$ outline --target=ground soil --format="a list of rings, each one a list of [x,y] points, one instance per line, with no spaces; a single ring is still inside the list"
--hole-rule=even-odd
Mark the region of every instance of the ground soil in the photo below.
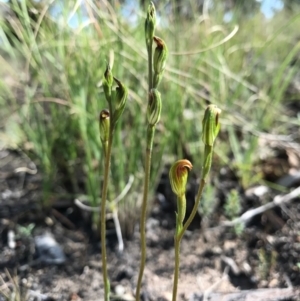
[[[0,277],[0,301],[5,300],[4,295],[14,291],[28,295],[26,300],[89,301],[103,300],[103,284],[101,270],[101,253],[98,232],[91,227],[92,215],[74,205],[71,198],[52,197],[51,202],[46,208],[41,205],[42,191],[40,173],[30,174],[32,167],[19,151],[2,150],[0,164]],[[232,228],[220,226],[225,219],[222,204],[225,192],[239,185],[227,176],[228,181],[219,186],[217,195],[218,203],[214,214],[208,219],[197,217],[182,241],[180,274],[178,300],[202,300],[201,295],[205,292],[234,292],[240,290],[263,288],[271,288],[300,287],[300,211],[299,198],[280,208],[275,208],[257,216],[246,226],[242,234],[238,236]],[[147,223],[147,259],[141,300],[166,301],[171,300],[174,254],[173,241],[175,221],[174,216],[174,199],[170,195],[170,189],[160,184]],[[125,249],[121,254],[118,250],[116,237],[112,222],[108,219],[107,224],[108,266],[111,283],[113,300],[133,300],[138,272],[140,254],[138,226],[135,227],[131,239],[125,239]],[[44,264],[38,261],[32,237],[49,232],[62,248],[66,256],[66,262],[60,265]],[[250,208],[261,205],[262,199],[254,194],[241,190],[243,212]],[[15,248],[9,246],[8,233],[15,233]],[[278,191],[272,191],[265,197],[265,201],[271,201]],[[34,224],[33,230],[27,233],[21,226],[28,230],[30,224]],[[289,189],[300,185],[294,182]],[[24,166],[30,170],[17,169]]]

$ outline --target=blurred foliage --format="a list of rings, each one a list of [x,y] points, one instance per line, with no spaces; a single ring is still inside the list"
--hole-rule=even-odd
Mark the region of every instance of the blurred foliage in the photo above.
[[[238,217],[240,213],[242,208],[241,206],[240,197],[238,192],[236,189],[232,189],[228,194],[226,198],[226,202],[224,206],[226,216],[232,220],[233,219]]]

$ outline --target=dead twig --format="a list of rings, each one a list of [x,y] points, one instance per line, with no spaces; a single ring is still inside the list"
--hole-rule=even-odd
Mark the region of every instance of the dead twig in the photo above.
[[[124,247],[124,243],[123,241],[121,228],[118,216],[117,204],[126,196],[130,189],[132,185],[134,180],[134,176],[130,175],[128,182],[121,193],[112,201],[110,203],[112,204],[111,208],[115,208],[112,211],[112,216],[114,223],[117,237],[118,241],[118,250],[123,253]],[[98,207],[94,207],[88,206],[84,204],[79,200],[75,198],[74,203],[74,204],[80,208],[86,211],[93,212],[100,212],[99,205]]]
[[[273,200],[273,201],[254,209],[251,209],[247,211],[239,217],[231,221],[226,221],[220,224],[221,228],[222,226],[231,227],[238,224],[245,224],[250,221],[253,217],[277,206],[280,206],[287,203],[296,198],[300,195],[300,187],[298,187],[286,195],[277,195]]]
[[[51,212],[56,219],[61,220],[59,221],[70,229],[76,229],[76,226],[66,217],[58,211],[52,207]]]
[[[122,200],[126,195],[129,191],[132,185],[134,180],[134,176],[132,175],[130,175],[128,182],[121,193],[111,202],[115,204],[116,204]],[[83,202],[78,199],[75,199],[73,203],[81,209],[90,212],[100,212],[99,208],[98,206],[94,207],[83,204]]]
[[[269,301],[295,300],[299,300],[300,294],[299,290],[287,288],[283,289],[276,288],[274,289],[265,289],[249,290],[245,290],[226,294],[218,293],[214,293],[209,295],[209,300],[212,301]]]

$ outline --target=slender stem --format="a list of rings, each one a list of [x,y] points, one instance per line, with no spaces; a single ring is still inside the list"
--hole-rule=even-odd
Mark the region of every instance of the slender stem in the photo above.
[[[188,219],[184,225],[180,234],[179,235],[180,240],[182,237],[194,218],[198,210],[199,205],[203,191],[203,190],[205,186],[207,177],[210,171],[212,161],[213,147],[208,145],[205,145],[205,150],[203,166],[202,171],[202,176],[200,184],[198,191],[192,211]]]
[[[177,210],[178,212],[176,216],[176,233],[174,237],[175,251],[175,264],[174,271],[173,288],[172,301],[176,301],[177,295],[178,282],[179,276],[180,256],[180,249],[181,237],[178,235],[181,233],[183,225],[183,221],[185,216],[186,208],[186,199],[185,194],[181,196],[177,196]]]
[[[183,226],[182,230],[181,231],[178,236],[179,240],[181,240],[184,234],[184,233],[190,225],[194,218],[198,210],[199,205],[201,198],[206,182],[204,179],[201,179],[200,185],[198,191],[193,208],[191,213],[188,219]]]
[[[177,224],[179,224],[181,230],[182,227],[186,212],[186,198],[185,194],[181,196],[178,196],[177,199],[177,208],[178,212],[177,219]],[[177,233],[176,233],[177,235],[179,234]]]
[[[175,243],[175,264],[174,273],[173,288],[172,301],[176,301],[177,299],[177,291],[179,275],[180,253],[180,244],[183,236],[185,232],[191,223],[195,216],[197,212],[201,198],[203,191],[204,187],[206,183],[204,179],[201,179],[201,181],[198,192],[196,197],[194,206],[192,212],[184,225],[180,227],[178,224],[179,220],[177,217],[177,222],[176,229],[181,229],[176,234],[174,239]]]
[[[140,266],[137,284],[136,295],[136,301],[140,301],[140,294],[142,282],[143,275],[146,261],[146,227],[147,205],[148,193],[149,189],[150,179],[151,163],[153,143],[154,136],[155,130],[155,126],[148,125],[147,130],[146,152],[145,163],[144,185],[143,192],[143,196],[141,212],[140,225],[140,241],[141,253]],[[151,41],[147,43],[148,61],[148,103],[150,100],[150,93],[149,93],[152,88],[153,83],[152,74],[153,63],[152,54],[152,48],[153,42]]]
[[[112,140],[113,132],[110,128],[109,142],[108,140],[107,151],[105,158],[104,177],[102,190],[101,207],[101,244],[102,266],[102,271],[104,284],[105,300],[105,301],[109,301],[110,299],[110,285],[108,277],[107,266],[106,243],[106,203],[108,188],[109,174],[110,170],[110,166],[112,146]]]
[[[179,274],[180,254],[180,244],[181,240],[176,234],[174,238],[175,244],[175,262],[174,275],[173,286],[173,290],[172,301],[176,301],[177,297],[177,293]]]
[[[146,225],[147,207],[147,203],[149,187],[150,180],[151,162],[152,153],[153,141],[155,130],[155,126],[148,125],[147,132],[147,143],[145,163],[145,171],[144,186],[142,206],[141,216],[140,223],[140,228],[141,254],[140,267],[137,285],[136,294],[136,301],[140,301],[140,294],[143,275],[145,266],[146,258]]]

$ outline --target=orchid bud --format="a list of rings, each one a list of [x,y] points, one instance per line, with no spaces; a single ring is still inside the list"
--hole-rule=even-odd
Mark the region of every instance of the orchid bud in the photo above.
[[[156,14],[155,7],[152,1],[151,1],[148,7],[147,14],[145,22],[145,34],[146,42],[147,46],[151,46],[154,34],[156,23]]]
[[[210,104],[207,108],[205,112],[203,121],[202,122],[203,128],[202,135],[202,139],[205,145],[212,146],[213,146],[215,139],[217,136],[219,132],[220,128],[219,117],[221,113],[221,109],[220,109],[215,105]]]
[[[192,165],[190,161],[185,159],[183,159],[175,162],[171,167],[169,174],[170,182],[172,189],[173,192],[179,197],[184,195],[186,191],[186,187],[188,175],[188,171],[192,169]]]
[[[157,87],[159,83],[161,80],[166,64],[167,54],[168,56],[168,51],[167,47],[165,43],[162,39],[158,37],[153,37],[154,41],[156,42],[157,46],[155,49],[153,61],[154,72],[153,79],[153,87]]]
[[[100,137],[104,150],[106,156],[107,151],[107,147],[109,138],[110,130],[110,114],[108,110],[105,109],[101,111],[99,117],[99,123]]]
[[[105,109],[101,111],[99,117],[99,124],[100,136],[102,143],[103,143],[109,140],[109,136],[110,118],[110,114],[108,110],[106,109]]]
[[[161,108],[162,106],[160,93],[155,89],[153,89],[149,92],[150,94],[147,110],[147,116],[149,125],[154,126],[157,124],[160,118],[161,112]]]
[[[173,191],[177,196],[177,212],[176,217],[177,221],[176,226],[176,233],[179,234],[182,228],[182,225],[185,217],[186,211],[186,196],[185,198],[186,187],[188,175],[188,171],[192,169],[192,165],[190,161],[189,161],[185,159],[183,160],[179,160],[172,165],[169,173],[170,183]]]
[[[118,86],[116,89],[115,98],[115,104],[113,116],[113,124],[115,125],[117,121],[118,121],[124,110],[128,94],[128,90],[126,86],[122,84],[122,82],[118,80],[118,79],[114,77],[114,79]]]
[[[154,54],[154,71],[158,73],[161,73],[165,69],[167,54],[168,56],[168,51],[167,47],[165,43],[161,38],[154,36],[154,38],[153,38],[157,46],[156,46]]]
[[[113,82],[113,75],[111,71],[110,65],[108,64],[107,63],[107,67],[104,74],[103,79],[103,88],[107,101],[110,102],[111,100],[111,93]]]

